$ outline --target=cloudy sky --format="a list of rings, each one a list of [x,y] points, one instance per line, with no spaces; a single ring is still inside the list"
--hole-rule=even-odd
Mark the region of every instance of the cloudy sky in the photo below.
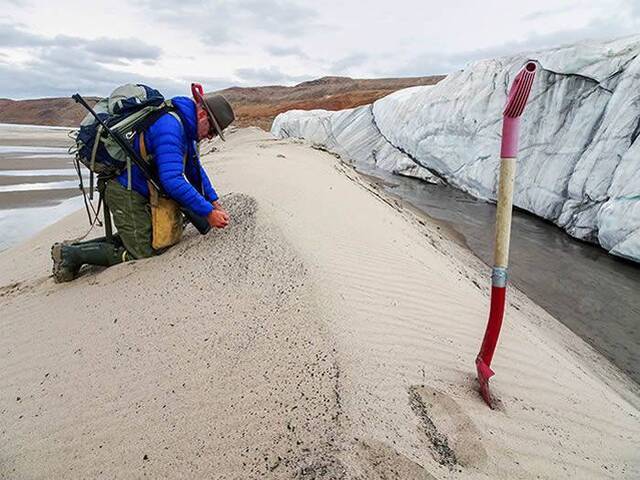
[[[429,0],[328,0],[318,1],[278,0],[92,0],[0,0],[0,97],[23,98],[70,95],[75,92],[104,95],[123,82],[143,82],[159,88],[167,95],[187,93],[190,81],[201,81],[207,91],[237,85],[293,84],[326,75],[342,75],[366,78],[442,74],[462,68],[469,61],[565,44],[585,39],[615,38],[640,32],[640,0],[482,0],[433,1]]]

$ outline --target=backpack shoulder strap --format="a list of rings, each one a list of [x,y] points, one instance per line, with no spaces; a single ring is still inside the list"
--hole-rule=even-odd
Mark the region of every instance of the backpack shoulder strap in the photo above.
[[[152,125],[161,117],[166,113],[168,113],[175,117],[177,120],[181,122],[178,114],[176,113],[175,109],[170,100],[165,102],[162,106],[151,112],[147,115],[140,121],[136,124],[134,129],[136,133],[139,133],[145,131]]]
[[[150,158],[145,141],[145,131],[141,130],[138,135],[139,147],[140,153],[142,157],[146,162],[150,162]],[[181,124],[182,123],[180,118],[178,114],[173,110],[166,112],[162,113],[168,113],[178,120]],[[186,163],[187,154],[185,151],[185,155],[183,159],[183,170]],[[158,119],[157,116],[154,121]],[[147,126],[149,126],[153,123],[151,123]]]
[[[180,117],[176,111],[175,108],[173,108],[167,112],[179,121],[178,122],[182,124],[182,121]]]
[[[142,159],[146,161],[147,162],[149,161],[149,157],[145,142],[144,134],[144,130],[139,133],[139,148]]]

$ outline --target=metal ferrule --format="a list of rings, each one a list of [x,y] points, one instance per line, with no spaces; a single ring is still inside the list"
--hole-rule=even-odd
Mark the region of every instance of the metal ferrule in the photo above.
[[[506,287],[508,278],[507,269],[502,267],[493,267],[492,272],[492,286],[497,287]]]

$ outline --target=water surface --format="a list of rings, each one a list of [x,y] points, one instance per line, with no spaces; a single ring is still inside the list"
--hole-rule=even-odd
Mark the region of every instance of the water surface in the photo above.
[[[68,152],[69,138],[67,128],[58,128],[0,124],[0,251],[24,240],[83,205],[78,186],[79,182],[75,168],[72,162],[73,158]]]

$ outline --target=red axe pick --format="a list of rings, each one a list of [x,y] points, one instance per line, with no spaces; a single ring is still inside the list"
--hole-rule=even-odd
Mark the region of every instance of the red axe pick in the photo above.
[[[481,394],[487,404],[493,409],[492,400],[489,389],[489,379],[495,374],[490,367],[497,343],[504,315],[506,294],[508,261],[513,199],[513,195],[520,117],[524,110],[531,90],[537,67],[534,62],[528,62],[515,77],[509,93],[503,115],[502,143],[496,219],[496,230],[494,256],[494,266],[492,270],[492,282],[490,311],[489,318],[481,348],[476,360],[477,374],[480,385]]]

